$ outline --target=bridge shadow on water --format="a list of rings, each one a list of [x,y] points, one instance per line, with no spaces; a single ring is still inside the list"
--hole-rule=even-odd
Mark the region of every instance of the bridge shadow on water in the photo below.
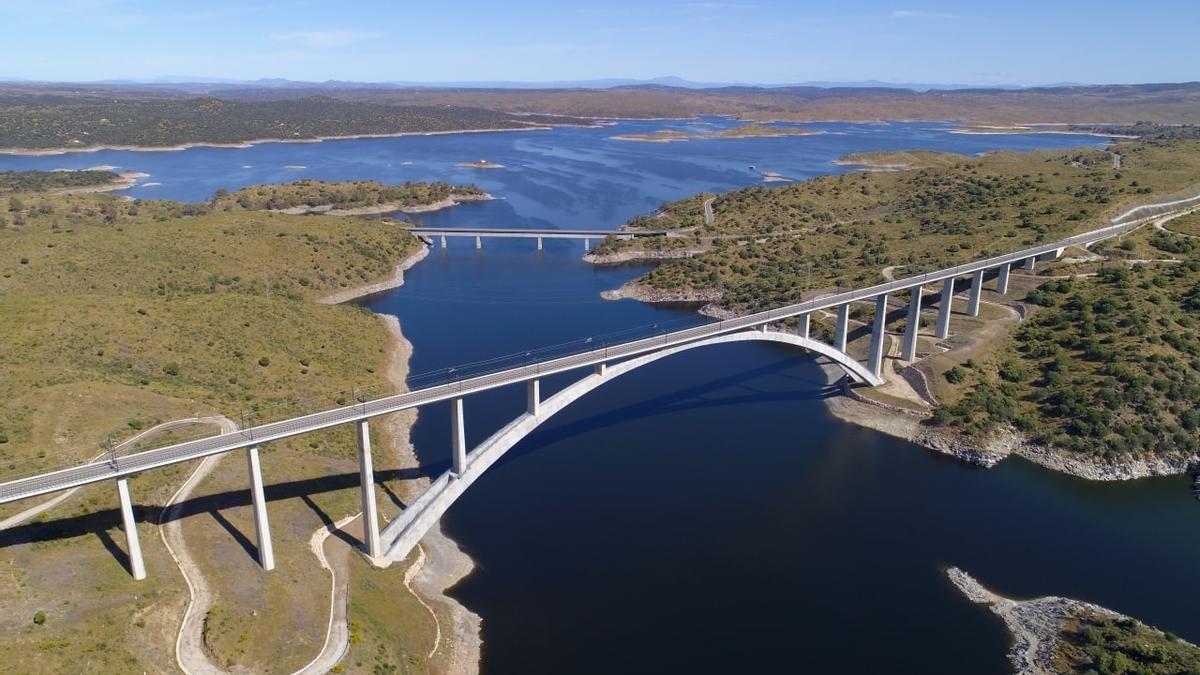
[[[841,394],[840,384],[829,384],[821,377],[806,377],[787,372],[790,363],[808,356],[794,356],[734,374],[536,431],[517,445],[506,460],[535,451],[569,438],[612,425],[690,410],[744,405],[752,403],[820,400]],[[90,513],[19,525],[0,532],[0,548],[93,535],[128,570],[128,555],[109,533],[120,524],[119,509],[111,508]],[[221,512],[229,509],[251,506],[250,489],[240,489],[190,497],[168,509],[155,505],[134,506],[135,520],[157,524],[170,522],[196,515],[207,514],[226,530],[250,556],[257,556],[257,545]],[[360,543],[356,538],[332,526],[335,520],[314,502],[311,495],[359,487],[358,471],[265,485],[264,493],[268,502],[299,498],[337,536],[356,548]],[[450,461],[435,461],[418,467],[375,471],[376,483],[398,509],[407,506],[387,482],[437,477],[450,468]],[[795,389],[769,390],[750,384],[764,375],[795,382]],[[731,395],[713,395],[726,390],[735,390]]]

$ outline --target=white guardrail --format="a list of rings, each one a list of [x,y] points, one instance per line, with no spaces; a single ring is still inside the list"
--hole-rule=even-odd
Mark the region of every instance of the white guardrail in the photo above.
[[[1166,213],[1200,207],[1200,194],[1193,197],[1131,209],[1113,219],[1115,224],[1063,240],[932,272],[704,325],[555,358],[285,420],[269,423],[227,434],[188,441],[125,456],[0,483],[0,504],[123,476],[353,422],[490,389],[736,331],[787,318],[998,267],[1003,264],[1019,262],[1071,246],[1082,246],[1122,234]]]

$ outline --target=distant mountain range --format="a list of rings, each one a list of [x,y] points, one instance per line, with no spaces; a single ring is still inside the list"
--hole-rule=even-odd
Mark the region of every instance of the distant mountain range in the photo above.
[[[697,82],[674,76],[667,76],[648,79],[613,78],[578,80],[530,81],[497,81],[475,80],[430,82],[408,81],[364,82],[333,80],[319,82],[299,81],[280,78],[265,78],[253,80],[188,76],[179,75],[140,79],[113,79],[78,83],[91,85],[169,87],[202,93],[218,88],[225,89],[242,87],[292,89],[422,89],[603,89],[623,87],[667,87],[692,89],[745,88],[780,89],[803,87],[826,88],[877,88],[919,91],[981,89],[1013,90],[1033,88],[1026,85],[982,85],[906,82],[900,83],[875,80],[851,81],[809,81],[790,83],[716,82]],[[29,83],[38,81],[25,78],[0,76],[0,82]],[[1064,82],[1037,85],[1037,87],[1084,86],[1080,83]]]

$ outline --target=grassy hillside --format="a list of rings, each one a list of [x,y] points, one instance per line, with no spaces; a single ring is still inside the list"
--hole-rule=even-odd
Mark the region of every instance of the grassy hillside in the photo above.
[[[1200,140],[1140,141],[1116,145],[1112,151],[1093,149],[998,154],[957,160],[911,171],[857,173],[819,178],[775,188],[752,187],[720,195],[713,201],[714,224],[704,224],[701,196],[666,205],[654,216],[637,217],[626,226],[637,229],[690,228],[689,236],[649,243],[644,239],[605,242],[597,251],[605,254],[647,246],[701,246],[710,249],[699,256],[662,263],[640,281],[653,289],[685,289],[722,294],[721,304],[733,310],[753,310],[799,301],[806,289],[860,286],[880,281],[883,268],[894,267],[896,275],[909,275],[1023,248],[1097,227],[1122,208],[1194,187],[1200,174]],[[1123,169],[1113,169],[1112,152],[1122,153]]]
[[[0,172],[0,195],[19,193],[64,190],[75,188],[91,188],[110,185],[118,181],[120,177],[111,171],[85,170],[83,171],[12,171]]]
[[[112,432],[119,438],[155,421],[211,409],[237,416],[242,410],[312,398],[333,406],[338,392],[355,386],[384,385],[380,372],[389,338],[379,321],[359,308],[317,305],[313,299],[385,277],[419,245],[414,238],[384,223],[350,218],[310,217],[216,209],[188,217],[182,213],[198,207],[164,202],[130,202],[106,195],[71,195],[7,201],[8,224],[0,233],[0,310],[8,320],[0,338],[0,475],[25,474],[94,456],[100,440]]]
[[[370,207],[387,204],[409,207],[432,204],[455,196],[482,197],[486,194],[475,185],[461,186],[443,182],[421,183],[408,182],[397,185],[389,185],[374,181],[329,182],[310,179],[306,179],[280,184],[250,186],[237,190],[231,196],[233,201],[241,207],[250,210],[278,210],[300,207],[330,206],[340,209]]]
[[[1111,619],[1091,613],[1067,621],[1063,627],[1062,640],[1057,644],[1054,657],[1057,669],[1065,673],[1133,673],[1149,675],[1170,675],[1200,672],[1200,649],[1176,636],[1142,624],[1132,619]]]
[[[1184,263],[1102,267],[1095,277],[1049,281],[1028,294],[1027,300],[1040,308],[1020,326],[993,357],[945,377],[966,382],[960,397],[936,409],[932,423],[977,436],[1011,425],[1038,442],[1115,461],[1142,456],[1187,457],[1200,451],[1200,266],[1200,241],[1160,235],[1151,241],[1167,252],[1187,254]]]
[[[425,106],[397,106],[363,102],[348,102],[322,96],[286,101],[233,101],[214,98],[147,98],[139,95],[119,97],[55,97],[45,98],[11,95],[0,98],[0,148],[54,149],[105,146],[171,146],[188,143],[235,143],[258,139],[301,139],[368,134],[421,133],[471,129],[514,129],[527,127],[534,121],[500,112],[468,107]]]

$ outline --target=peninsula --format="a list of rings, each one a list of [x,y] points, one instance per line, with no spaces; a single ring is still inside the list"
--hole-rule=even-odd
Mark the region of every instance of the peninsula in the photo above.
[[[474,185],[454,185],[443,182],[407,182],[395,185],[389,185],[375,181],[350,181],[334,183],[310,179],[303,179],[282,184],[260,185],[240,189],[228,196],[238,207],[248,210],[265,210],[291,214],[362,215],[393,212],[418,213],[448,208],[462,202],[491,200],[493,197]],[[221,202],[226,195],[220,194],[216,199]]]
[[[1200,275],[1200,241],[1168,231],[1169,221],[1086,251],[1067,252],[1062,261],[1013,275],[1009,294],[984,296],[990,322],[952,319],[950,340],[920,339],[913,363],[888,358],[888,385],[853,396],[877,411],[847,412],[856,402],[832,403],[847,416],[944,452],[989,465],[1012,452],[1065,472],[1096,479],[1117,479],[1185,471],[1200,456],[1197,342],[1189,329]],[[588,259],[595,263],[643,258],[661,261],[652,271],[625,285],[617,295],[655,302],[695,301],[709,314],[722,317],[797,302],[842,288],[861,286],[1015,250],[1098,227],[1109,217],[1134,205],[1194,194],[1200,162],[1200,128],[1173,128],[1101,149],[994,154],[976,158],[930,153],[875,154],[846,161],[899,165],[919,163],[921,168],[822,177],[779,188],[748,188],[712,198],[700,195],[664,206],[656,215],[633,218],[625,228],[675,229],[677,237],[604,241]],[[829,338],[833,317],[814,317],[814,330]],[[888,316],[888,333],[903,333],[904,312]],[[870,310],[862,306],[850,314],[857,326],[869,322]],[[712,223],[705,218],[705,202],[711,203]],[[1116,169],[1115,154],[1126,159]]]
[[[752,123],[728,129],[699,132],[683,131],[666,129],[646,134],[627,134],[611,136],[610,140],[652,142],[675,142],[693,140],[726,139],[760,137],[766,138],[821,135],[826,132],[794,126],[776,126],[758,123]]]

